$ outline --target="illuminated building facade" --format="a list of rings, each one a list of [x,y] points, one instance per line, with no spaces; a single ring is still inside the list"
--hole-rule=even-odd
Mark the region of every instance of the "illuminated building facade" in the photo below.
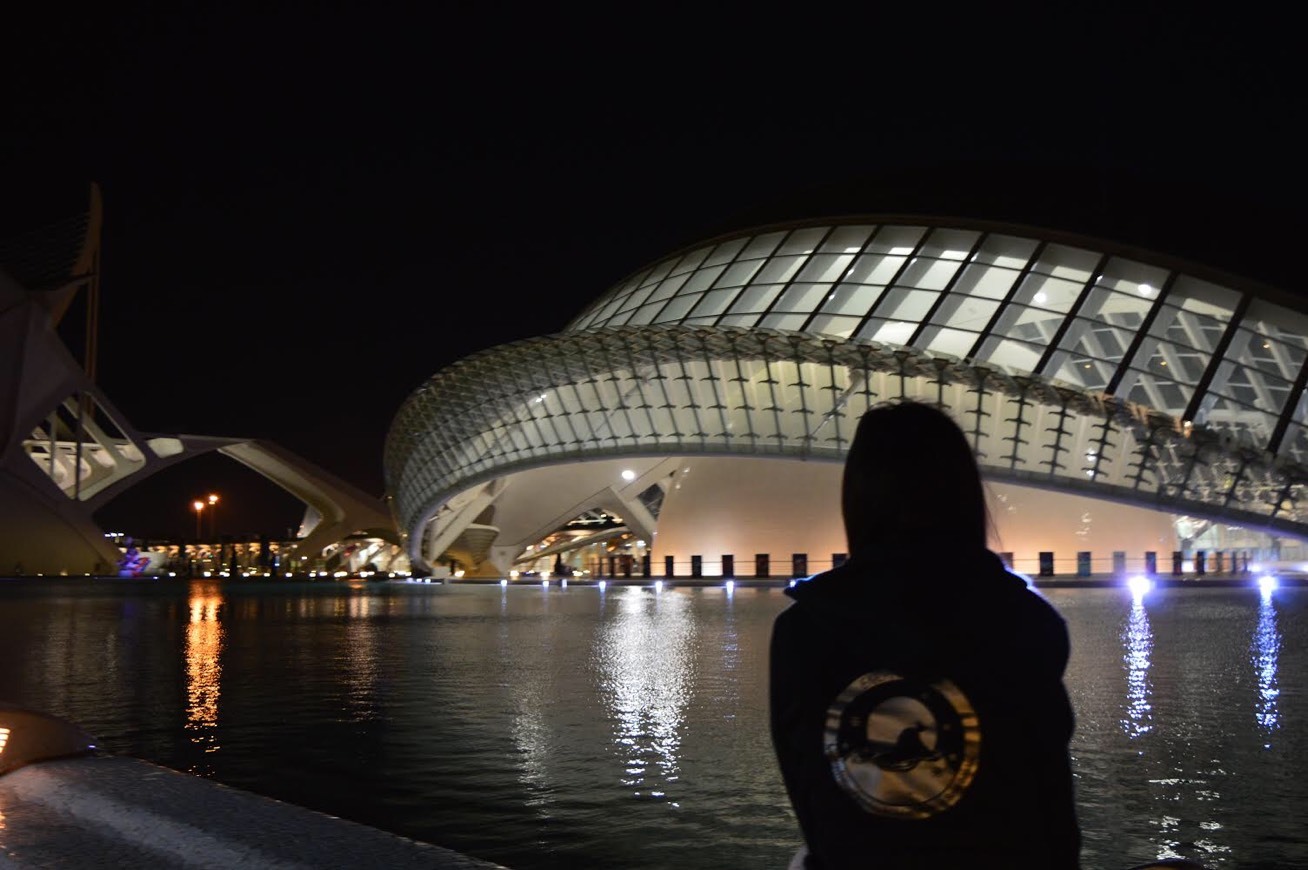
[[[814,571],[845,549],[838,511],[839,470],[858,416],[878,402],[918,399],[945,407],[969,435],[987,480],[996,524],[995,549],[1011,552],[1020,569],[1046,550],[1068,559],[1089,550],[1102,571],[1114,551],[1142,554],[1296,541],[1306,538],[1308,308],[1283,292],[1201,266],[1103,241],[1020,226],[914,217],[861,217],[768,226],[705,241],[639,269],[605,292],[557,334],[489,348],[437,372],[408,398],[393,420],[384,455],[388,493],[411,559],[430,568],[451,560],[489,574],[537,563],[543,554],[622,539],[642,542],[658,574],[670,556],[678,574],[722,572],[726,553],[744,577],[762,552],[788,572],[792,553],[806,553]],[[602,537],[555,535],[568,521],[596,510],[616,520]]]

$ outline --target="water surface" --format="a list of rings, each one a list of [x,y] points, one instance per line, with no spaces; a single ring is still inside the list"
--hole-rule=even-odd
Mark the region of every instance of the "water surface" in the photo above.
[[[97,736],[105,748],[486,858],[514,868],[782,868],[799,842],[767,734],[767,643],[772,620],[789,602],[780,589],[539,587],[386,583],[286,583],[47,579],[0,582],[0,697],[72,718]],[[1212,867],[1308,867],[1308,840],[1299,817],[1308,809],[1304,733],[1308,590],[1207,589],[1159,590],[1139,600],[1118,589],[1054,589],[1045,593],[1068,620],[1074,649],[1067,679],[1078,717],[1074,754],[1086,868],[1122,868],[1156,857],[1196,857]]]

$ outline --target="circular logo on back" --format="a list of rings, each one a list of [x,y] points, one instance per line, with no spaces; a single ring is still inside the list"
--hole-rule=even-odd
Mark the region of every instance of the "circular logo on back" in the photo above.
[[[945,679],[930,683],[909,679],[885,670],[860,675],[839,695],[828,709],[824,748],[837,783],[868,812],[882,817],[925,819],[956,805],[976,775],[981,735],[977,716],[966,696],[953,682]]]

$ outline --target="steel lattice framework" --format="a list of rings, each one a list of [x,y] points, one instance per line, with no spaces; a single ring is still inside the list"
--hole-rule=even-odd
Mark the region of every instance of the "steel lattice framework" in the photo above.
[[[1301,504],[1308,458],[1304,389],[1308,379],[1308,318],[1299,304],[1278,291],[1152,255],[1074,237],[997,225],[866,219],[770,227],[714,240],[665,258],[631,275],[597,300],[560,334],[490,348],[438,372],[410,396],[394,419],[384,454],[388,492],[413,556],[438,510],[460,492],[521,469],[604,456],[722,454],[843,460],[856,419],[873,404],[905,399],[933,402],[949,410],[968,432],[986,475],[1308,537],[1308,510]]]

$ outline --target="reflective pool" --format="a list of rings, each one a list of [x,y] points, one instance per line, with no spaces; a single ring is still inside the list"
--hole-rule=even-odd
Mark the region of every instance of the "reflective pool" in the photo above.
[[[773,617],[790,602],[779,589],[663,588],[458,585],[0,579],[0,698],[70,717],[98,736],[105,747],[519,868],[783,867],[799,841],[771,754],[766,721],[767,641]],[[1196,857],[1212,867],[1308,867],[1305,679],[1308,675],[1308,589],[1160,589],[1139,597],[1118,589],[1050,589],[1045,594],[1069,621],[1074,649],[1067,679],[1078,717],[1074,754],[1086,868],[1122,868],[1159,856]]]

